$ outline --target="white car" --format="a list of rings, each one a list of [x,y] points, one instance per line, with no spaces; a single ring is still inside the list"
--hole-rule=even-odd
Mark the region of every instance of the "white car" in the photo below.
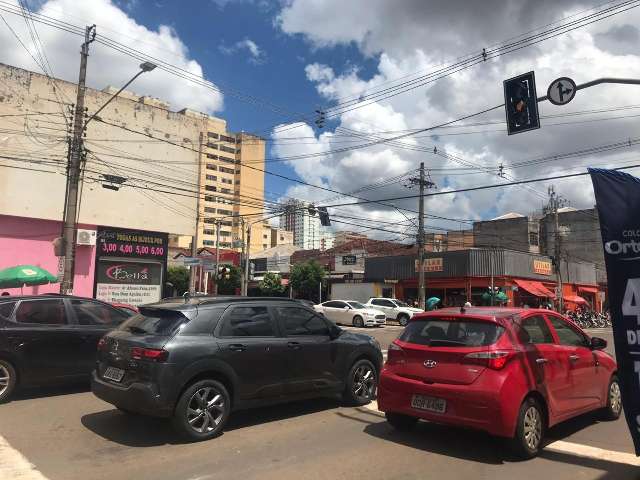
[[[415,314],[425,312],[421,309],[412,307],[400,300],[388,298],[370,298],[365,305],[366,307],[375,308],[376,310],[380,310],[385,313],[387,319],[397,320],[401,326],[406,326],[410,318]]]
[[[356,327],[375,326],[382,326],[386,324],[386,315],[380,310],[371,308],[356,301],[348,300],[331,300],[314,306],[315,310],[323,314],[328,319],[336,324],[351,325]]]

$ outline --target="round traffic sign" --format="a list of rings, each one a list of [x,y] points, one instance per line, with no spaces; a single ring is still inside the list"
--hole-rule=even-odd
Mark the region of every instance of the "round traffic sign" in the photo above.
[[[570,102],[574,98],[576,91],[576,85],[574,81],[567,77],[560,77],[552,82],[549,87],[547,93],[548,100],[555,105],[564,105]]]

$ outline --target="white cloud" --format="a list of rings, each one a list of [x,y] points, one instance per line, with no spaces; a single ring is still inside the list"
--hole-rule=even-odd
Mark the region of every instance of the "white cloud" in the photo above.
[[[90,2],[78,2],[74,0],[48,0],[40,5],[37,13],[79,25],[95,23],[99,33],[141,51],[145,54],[168,62],[200,78],[204,78],[202,66],[190,57],[188,49],[173,29],[161,24],[156,32],[138,23],[110,0],[94,0]],[[177,110],[186,107],[208,113],[219,111],[223,108],[223,95],[219,92],[179,78],[161,70],[157,69],[140,77],[128,88],[141,95],[150,95],[167,101]],[[90,56],[88,61],[87,84],[94,88],[101,89],[108,85],[121,86],[139,70],[139,61],[94,41],[90,47]],[[81,37],[42,24],[36,23],[37,30],[56,77],[77,83]],[[42,73],[40,69],[4,24],[0,22],[0,62]],[[5,13],[5,18],[29,49],[34,49],[24,21],[21,17]]]
[[[443,68],[443,62],[475,50],[588,8],[589,1],[545,2],[546,8],[522,0],[475,2],[447,0],[397,2],[389,0],[355,0],[347,3],[334,0],[292,0],[281,9],[277,23],[285,33],[304,36],[316,48],[355,44],[364,55],[375,55],[378,61],[375,73],[367,77],[350,65],[341,73],[324,64],[312,63],[306,66],[305,73],[329,107],[337,101],[366,99],[369,94],[409,81],[415,89],[383,100],[376,99],[367,107],[344,112],[333,118],[339,128],[319,135],[316,147],[325,151],[368,141],[344,135],[347,128],[369,137],[435,125],[502,103],[502,80],[534,69],[540,96],[555,77],[570,76],[580,83],[604,76],[640,78],[640,51],[628,42],[636,38],[640,15],[636,9],[480,65],[433,82],[421,76]],[[609,166],[631,161],[635,147],[515,168],[511,165],[536,158],[637,137],[637,118],[628,118],[579,124],[579,121],[640,114],[639,109],[571,117],[554,117],[571,112],[637,104],[632,86],[605,85],[578,92],[570,106],[558,107],[541,102],[542,129],[513,136],[506,136],[503,108],[463,122],[463,127],[444,128],[399,140],[404,148],[382,144],[364,149],[326,155],[309,163],[313,166],[298,166],[310,160],[290,161],[302,179],[321,182],[333,189],[348,192],[416,167],[424,161],[440,191],[507,182],[496,175],[498,166],[502,163],[509,178],[518,179],[549,176],[566,171],[584,171],[587,165]],[[547,183],[428,197],[426,211],[447,217],[468,219],[487,218],[513,210],[526,214],[540,208],[546,197]],[[555,181],[556,190],[577,207],[591,207],[594,201],[589,178]],[[359,194],[367,198],[378,199],[411,194],[399,183]],[[377,204],[356,207],[367,216],[380,216],[382,211],[395,218],[396,213]],[[320,196],[314,189],[297,186],[286,194],[307,198]],[[469,164],[491,168],[492,174],[465,171]],[[417,209],[415,198],[394,203],[405,208]],[[291,143],[287,148],[290,156],[307,150]],[[298,129],[286,132],[287,136],[310,136],[311,128],[303,135]],[[450,155],[447,159],[433,153],[433,146]],[[453,222],[429,222],[459,229]]]
[[[231,55],[239,52],[246,51],[248,54],[248,60],[249,62],[257,65],[265,63],[266,59],[266,54],[254,41],[248,38],[244,38],[243,40],[237,42],[231,46],[221,45],[219,48],[222,53],[226,55]]]

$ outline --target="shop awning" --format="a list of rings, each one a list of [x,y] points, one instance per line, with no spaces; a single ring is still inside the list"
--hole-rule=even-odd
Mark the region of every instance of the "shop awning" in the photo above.
[[[520,289],[521,288],[526,291],[535,296],[555,299],[555,294],[550,290],[545,287],[541,282],[513,279]]]
[[[578,286],[578,290],[581,292],[596,294],[598,292],[598,288],[597,287],[587,286]]]
[[[576,295],[565,295],[563,299],[566,303],[567,302],[578,304],[588,304],[588,303],[583,297]]]

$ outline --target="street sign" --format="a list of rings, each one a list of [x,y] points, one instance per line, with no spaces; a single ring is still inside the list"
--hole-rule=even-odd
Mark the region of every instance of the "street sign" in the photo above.
[[[532,71],[507,80],[503,81],[505,104],[505,110],[507,123],[508,133],[510,135],[534,129],[540,128],[534,72]]]
[[[547,93],[548,100],[555,105],[564,105],[570,102],[574,98],[576,91],[576,85],[574,81],[567,77],[560,77],[552,82],[549,87]]]

